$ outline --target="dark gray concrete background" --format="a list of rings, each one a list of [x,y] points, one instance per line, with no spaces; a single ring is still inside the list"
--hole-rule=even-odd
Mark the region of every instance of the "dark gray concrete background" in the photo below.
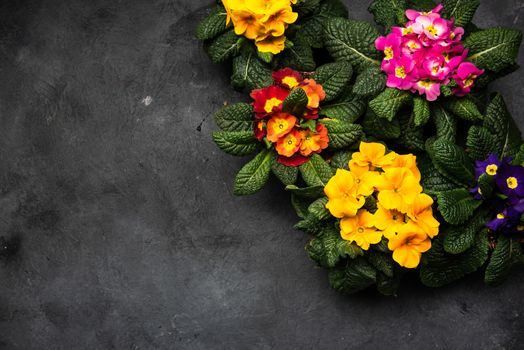
[[[246,98],[229,87],[227,72],[207,58],[193,32],[212,0],[68,0],[1,0],[0,13],[0,234],[5,238],[0,267],[0,349],[434,349],[518,349],[524,345],[524,273],[516,273],[503,287],[486,288],[477,276],[442,289],[425,289],[413,278],[406,280],[397,298],[385,298],[371,292],[352,297],[341,296],[329,288],[325,272],[308,259],[303,249],[308,236],[291,228],[296,219],[282,188],[275,182],[256,195],[239,199],[232,195],[232,178],[245,160],[222,154],[209,137],[215,126],[211,116],[225,101],[234,102]],[[506,25],[524,29],[524,0],[489,1],[484,0],[475,21],[482,26]],[[497,83],[520,126],[524,125],[524,69]],[[346,0],[353,18],[370,19],[366,11],[369,1]]]

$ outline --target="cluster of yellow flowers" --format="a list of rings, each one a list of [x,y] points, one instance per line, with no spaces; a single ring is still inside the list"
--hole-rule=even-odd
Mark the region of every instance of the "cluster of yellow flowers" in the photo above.
[[[327,207],[333,216],[340,219],[341,238],[355,243],[363,249],[368,250],[371,244],[378,244],[384,237],[388,239],[388,247],[393,253],[393,259],[400,265],[407,268],[414,268],[419,266],[421,255],[431,248],[431,239],[438,234],[439,222],[434,218],[432,210],[433,199],[422,191],[420,183],[421,175],[416,163],[416,158],[413,154],[401,155],[394,152],[387,153],[384,145],[377,143],[367,143],[361,142],[359,152],[354,152],[349,163],[349,170],[339,169],[324,188],[328,199]],[[374,196],[378,207],[374,213],[362,208],[368,196]]]
[[[286,38],[284,34],[288,25],[293,23],[298,19],[298,14],[293,11],[291,5],[296,3],[298,0],[221,0],[227,12],[227,17],[226,24],[233,23],[235,33],[238,35],[243,35],[250,40],[254,40],[258,50],[261,52],[267,52],[276,54],[284,50]]]

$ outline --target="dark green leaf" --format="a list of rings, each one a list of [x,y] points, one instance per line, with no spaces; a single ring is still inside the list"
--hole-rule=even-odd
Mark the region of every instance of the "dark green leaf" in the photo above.
[[[464,225],[458,226],[446,225],[442,233],[444,237],[443,246],[445,251],[451,254],[459,254],[464,252],[473,245],[477,234],[480,230],[484,229],[487,222],[484,212],[479,209],[473,217]]]
[[[430,139],[426,144],[426,148],[435,166],[441,174],[445,175],[446,177],[459,185],[463,185],[467,187],[473,187],[475,183],[474,166],[472,161],[466,154],[463,149],[453,143],[449,142],[444,139],[438,139],[434,141]]]
[[[407,19],[404,13],[407,7],[406,0],[373,0],[371,4],[367,10],[373,14],[376,23],[381,25],[388,29],[393,26],[403,25]]]
[[[484,119],[482,115],[478,109],[477,106],[473,100],[466,96],[461,98],[452,97],[446,100],[445,107],[455,115],[465,120],[470,121],[476,121]]]
[[[250,52],[247,54],[236,57],[233,61],[233,74],[231,78],[231,83],[235,89],[239,90],[244,89],[249,91],[260,88],[269,86],[269,85],[273,84],[272,74],[271,70],[265,63],[260,60],[254,52]]]
[[[442,139],[446,140],[450,142],[455,142],[456,133],[457,129],[457,125],[456,118],[448,111],[441,106],[437,104],[432,104],[432,115],[434,123],[436,127],[436,134],[438,139]]]
[[[230,30],[225,33],[221,35],[207,46],[207,52],[210,57],[214,62],[219,63],[237,55],[239,53],[240,47],[245,38],[236,35],[233,30]]]
[[[351,294],[362,290],[375,283],[377,271],[367,262],[361,257],[354,260],[351,260],[347,267],[330,270],[329,277],[330,285],[336,290],[345,294]]]
[[[324,160],[320,155],[314,154],[309,161],[303,164],[299,167],[301,175],[305,182],[309,186],[325,186],[330,179],[333,175],[333,170]]]
[[[272,157],[274,157],[273,153],[267,150],[263,150],[252,160],[245,165],[236,176],[234,190],[235,195],[247,195],[255,193],[262,188],[267,181],[269,177],[271,169]]]
[[[492,254],[485,273],[485,283],[492,285],[497,285],[503,282],[510,274],[512,266],[522,261],[522,249],[519,240],[516,238],[512,238],[501,236],[497,239],[497,244]]]
[[[339,62],[329,63],[317,68],[316,72],[312,76],[317,83],[321,84],[326,94],[325,102],[331,101],[337,98],[349,82],[353,73],[352,66],[347,62],[341,61]]]
[[[442,3],[444,6],[445,12],[444,14],[446,18],[455,20],[454,24],[458,27],[463,27],[470,23],[477,9],[480,4],[480,0],[443,0]]]
[[[345,122],[352,123],[356,121],[364,112],[366,108],[366,103],[361,99],[357,99],[349,101],[334,102],[330,104],[326,105],[322,105],[320,108],[319,114],[330,118],[340,120]]]
[[[229,154],[237,156],[243,156],[251,154],[255,152],[258,148],[259,144],[254,136],[253,131],[217,131],[213,133],[213,139],[220,149]]]
[[[374,97],[384,90],[386,86],[386,75],[381,71],[380,67],[375,65],[371,65],[363,69],[357,77],[355,83],[353,87],[353,93],[360,96],[367,97]]]
[[[429,103],[425,98],[420,96],[417,96],[413,98],[414,104],[414,122],[416,126],[421,126],[426,124],[429,120],[431,116],[431,113]]]
[[[320,123],[325,125],[328,130],[329,143],[329,147],[335,149],[339,149],[348,147],[361,140],[363,134],[362,130],[362,126],[355,124],[350,124],[346,122],[335,120],[327,120],[325,119],[320,121]]]
[[[379,117],[369,109],[362,123],[366,135],[375,137],[376,138],[382,140],[397,139],[401,135],[400,124],[399,119],[394,119],[393,121],[389,121],[385,119]]]
[[[298,176],[298,167],[292,167],[286,166],[280,163],[274,159],[271,165],[271,169],[274,175],[285,185],[290,185],[294,184],[297,180]]]
[[[227,27],[226,24],[226,20],[227,14],[225,10],[222,6],[218,6],[213,9],[209,15],[200,22],[197,28],[197,38],[200,40],[207,40],[212,39],[226,31]]]
[[[438,207],[439,211],[447,222],[453,225],[460,225],[467,221],[472,216],[474,212],[482,203],[480,200],[476,200],[469,192],[467,189],[460,188],[449,191],[441,192],[437,195]]]
[[[286,98],[283,102],[282,108],[284,112],[299,116],[303,114],[305,110],[308,103],[308,97],[304,89],[299,88],[291,91],[291,92]]]
[[[294,195],[299,197],[310,198],[315,199],[324,195],[324,186],[320,185],[316,186],[312,186],[303,188],[300,188],[294,185],[290,185],[286,186],[285,190],[290,192]]]
[[[397,89],[390,88],[386,88],[382,93],[375,98],[369,102],[369,107],[378,117],[386,119],[392,121],[396,115],[400,108],[408,104],[412,101],[412,96],[410,92]]]
[[[251,105],[247,103],[236,103],[238,104],[229,105],[224,107],[215,114],[215,122],[222,130],[227,131],[248,131],[253,130],[253,109]]]

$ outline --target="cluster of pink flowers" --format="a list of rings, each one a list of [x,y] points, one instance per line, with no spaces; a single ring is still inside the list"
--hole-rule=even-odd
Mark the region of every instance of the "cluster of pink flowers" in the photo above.
[[[388,87],[417,92],[421,95],[425,94],[428,101],[435,101],[440,94],[441,85],[447,85],[453,80],[457,83],[453,89],[453,95],[463,96],[471,91],[476,78],[484,72],[476,67],[473,63],[465,61],[468,52],[461,43],[461,39],[464,33],[464,28],[454,26],[454,21],[442,18],[440,14],[444,7],[440,4],[430,12],[420,12],[413,10],[407,10],[406,15],[409,20],[404,27],[392,27],[392,32],[385,37],[377,38],[375,45],[378,51],[383,51],[385,56],[381,68],[388,76],[387,83]]]

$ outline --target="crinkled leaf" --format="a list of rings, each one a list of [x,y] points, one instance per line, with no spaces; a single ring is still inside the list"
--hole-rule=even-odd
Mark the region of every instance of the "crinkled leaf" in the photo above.
[[[249,162],[240,170],[235,179],[234,194],[239,195],[247,195],[255,193],[263,187],[269,178],[271,167],[272,157],[274,157],[273,153],[267,150],[262,150],[255,158]]]
[[[356,245],[342,239],[339,232],[333,227],[325,227],[320,234],[315,237],[307,244],[306,249],[311,259],[315,261],[320,265],[326,267],[334,267],[343,258],[348,257],[353,259],[362,254],[362,250]]]
[[[474,101],[467,96],[462,98],[452,97],[447,99],[445,103],[445,107],[455,115],[465,120],[474,122],[483,119],[483,117]]]
[[[223,6],[216,6],[207,17],[202,20],[199,24],[197,28],[196,35],[199,40],[208,40],[212,39],[221,34],[227,30],[226,22],[227,14]]]
[[[304,89],[293,89],[283,102],[282,108],[284,112],[299,116],[303,114],[305,110],[308,103],[308,97]]]
[[[395,263],[393,259],[391,254],[370,250],[365,253],[366,255],[367,261],[373,265],[378,271],[380,271],[389,277],[393,277],[395,267]]]
[[[426,124],[429,120],[431,116],[431,112],[430,108],[429,103],[425,98],[420,96],[416,96],[413,100],[414,104],[414,122],[416,126],[421,126]]]
[[[236,35],[233,30],[229,30],[212,41],[206,48],[207,52],[210,57],[214,62],[219,63],[237,55],[244,40],[244,38]]]
[[[417,127],[414,123],[414,116],[411,114],[405,114],[401,114],[399,119],[401,128],[401,134],[397,142],[402,145],[408,150],[417,152],[425,150],[425,140],[422,127]]]
[[[329,102],[337,98],[349,82],[353,73],[353,69],[349,63],[344,61],[329,63],[318,67],[312,77],[317,83],[321,84],[326,95],[324,102]]]
[[[311,200],[307,198],[298,196],[292,193],[291,196],[291,203],[297,215],[298,216],[303,219],[308,215],[308,208],[311,203]]]
[[[280,58],[280,67],[288,67],[300,71],[313,71],[316,66],[313,56],[313,52],[308,42],[299,31],[293,39],[293,46],[285,49],[278,57]]]
[[[253,109],[251,105],[247,103],[238,103],[226,106],[219,110],[215,115],[215,122],[222,130],[227,131],[246,131],[253,130]]]
[[[325,161],[319,154],[315,154],[311,156],[309,161],[303,164],[299,167],[301,175],[305,182],[309,186],[325,186],[330,179],[333,175],[333,170]]]
[[[348,170],[348,165],[353,153],[353,151],[345,150],[342,150],[335,152],[331,160],[330,164],[332,168],[337,169],[344,169]]]
[[[386,119],[392,121],[396,115],[400,108],[408,104],[412,101],[412,96],[410,92],[397,89],[390,88],[386,88],[382,93],[375,98],[369,102],[369,107],[378,117]]]
[[[454,142],[456,137],[457,127],[457,123],[456,119],[453,114],[452,114],[441,106],[437,104],[432,104],[432,110],[431,115],[436,128],[436,135],[438,139],[442,139],[446,140],[450,142]]]
[[[333,102],[329,104],[320,106],[319,114],[330,118],[340,120],[345,122],[352,123],[362,116],[365,111],[366,107],[366,102],[361,99],[356,99],[348,101]]]
[[[477,9],[480,4],[480,0],[443,0],[442,3],[444,6],[444,16],[449,19],[454,19],[456,27],[463,27],[469,23],[470,23]]]
[[[407,0],[373,0],[373,1],[367,10],[373,14],[376,23],[381,25],[388,29],[393,26],[402,25],[406,22],[407,18],[406,18],[404,13],[407,7]]]
[[[497,285],[503,282],[509,275],[513,266],[518,263],[522,263],[522,249],[518,238],[512,238],[501,236],[497,239],[497,244],[492,254],[488,265],[485,272],[485,282],[490,285]]]
[[[290,185],[294,184],[297,180],[298,176],[298,168],[294,167],[286,166],[280,163],[274,158],[271,165],[271,169],[274,175],[285,185]]]
[[[474,165],[470,158],[469,159],[462,148],[454,144],[443,139],[438,139],[434,141],[430,139],[426,143],[426,149],[438,171],[457,184],[472,188],[475,183]]]
[[[379,66],[374,65],[370,65],[362,70],[358,75],[356,79],[355,83],[353,87],[353,93],[360,96],[367,97],[374,97],[384,90],[386,86],[386,76],[381,70]]]
[[[298,13],[300,17],[308,15],[314,12],[318,9],[320,2],[320,0],[298,0],[296,4],[293,8],[295,10],[294,11]]]
[[[324,120],[319,121],[325,125],[328,130],[329,143],[329,147],[335,149],[339,149],[348,147],[361,140],[363,135],[362,126],[356,124],[352,124],[345,122],[337,120]]]
[[[285,190],[290,192],[294,195],[299,197],[310,198],[315,199],[324,195],[324,186],[320,185],[301,188],[300,188],[295,185],[290,185],[286,186]]]
[[[417,164],[421,173],[421,183],[424,189],[424,192],[431,195],[435,195],[443,191],[448,191],[453,189],[457,187],[457,185],[439,172],[435,167],[431,159],[426,155],[421,155],[417,157]]]
[[[348,12],[346,6],[338,0],[326,0],[321,2],[320,6],[317,12],[313,15],[301,22],[301,32],[311,47],[316,48],[321,48],[323,45],[323,41],[318,39],[322,37],[325,23],[329,17],[337,17],[348,18]]]
[[[466,224],[458,226],[446,225],[442,233],[444,237],[443,246],[445,251],[451,254],[459,254],[464,252],[473,245],[477,234],[481,230],[485,231],[486,219],[485,214],[482,210],[478,210],[476,213]]]
[[[482,203],[480,200],[476,200],[469,192],[467,189],[460,188],[448,191],[441,192],[437,195],[438,209],[441,214],[446,221],[447,222],[453,225],[460,225],[467,221],[472,216],[474,212]]]
[[[396,139],[400,136],[401,132],[400,127],[400,123],[398,119],[394,119],[393,121],[389,121],[385,119],[379,117],[374,113],[370,110],[368,110],[364,119],[362,123],[366,135],[375,137],[376,138],[382,140]]]
[[[472,159],[479,160],[483,160],[487,158],[489,154],[495,151],[495,147],[497,142],[496,136],[491,133],[488,129],[482,126],[472,125],[468,132],[466,144],[469,154]]]
[[[330,270],[329,275],[329,281],[331,286],[336,290],[342,293],[347,294],[355,293],[364,289],[375,283],[377,272],[374,267],[367,262],[362,256],[354,260],[351,260],[347,267]]]
[[[213,139],[220,149],[229,154],[237,156],[243,156],[251,154],[255,152],[258,148],[259,144],[254,136],[253,131],[217,131],[213,133]]]

